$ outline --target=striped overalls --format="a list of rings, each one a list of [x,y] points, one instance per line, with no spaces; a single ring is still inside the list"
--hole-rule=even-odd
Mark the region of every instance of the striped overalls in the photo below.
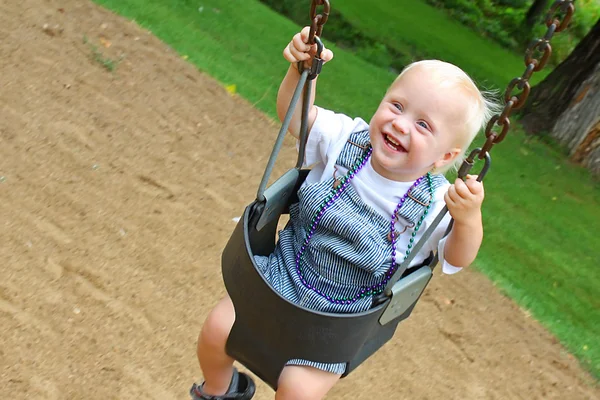
[[[386,271],[390,268],[392,247],[388,237],[391,216],[385,217],[364,203],[350,184],[340,197],[324,214],[311,238],[310,245],[304,250],[301,262],[304,279],[314,287],[334,297],[352,297],[361,287],[369,287],[382,281]],[[255,256],[260,270],[276,291],[291,301],[308,308],[324,312],[341,313],[354,313],[370,309],[373,299],[367,296],[349,305],[335,304],[303,285],[296,269],[295,258],[307,234],[307,230],[324,199],[331,191],[334,182],[332,178],[312,184],[304,184],[298,192],[299,202],[290,206],[290,224],[280,232],[276,249],[269,257]],[[369,131],[352,133],[336,161],[340,171],[344,174],[364,152],[369,143]],[[426,180],[423,180],[411,193],[412,198],[408,199],[398,213],[399,220],[407,224],[416,222],[423,212],[423,204],[431,200]],[[327,371],[340,374],[345,371],[345,364],[324,364],[301,360],[291,360],[290,364],[311,366]],[[432,182],[434,190],[448,182],[442,175],[434,175]]]

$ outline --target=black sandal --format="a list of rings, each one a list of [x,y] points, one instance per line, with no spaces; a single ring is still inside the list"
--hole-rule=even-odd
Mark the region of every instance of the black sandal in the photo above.
[[[254,396],[256,387],[254,381],[246,374],[242,372],[238,372],[236,368],[233,368],[233,374],[231,382],[226,393],[218,396],[206,394],[202,391],[203,384],[196,384],[195,382],[190,390],[190,394],[193,400],[224,400],[228,399],[243,400],[249,400]]]

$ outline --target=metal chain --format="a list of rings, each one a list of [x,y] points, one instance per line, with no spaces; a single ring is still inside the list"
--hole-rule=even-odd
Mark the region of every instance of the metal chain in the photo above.
[[[310,12],[311,23],[308,40],[307,44],[315,44],[314,37],[316,36],[320,37],[322,34],[322,30],[323,26],[327,21],[330,11],[330,5],[329,0],[312,0]],[[323,6],[323,10],[321,14],[316,13],[318,6]]]
[[[318,76],[322,69],[323,61],[321,58],[321,53],[323,49],[323,45],[320,39],[322,33],[323,25],[327,22],[330,11],[330,5],[329,0],[312,0],[310,12],[311,22],[307,43],[311,45],[316,44],[317,46],[317,50],[310,67],[310,72],[308,76],[308,80],[313,80]],[[304,69],[304,62],[298,62],[298,70],[301,74]],[[323,6],[323,11],[320,15],[316,13],[318,6]]]
[[[557,0],[548,11],[545,22],[548,28],[543,38],[532,41],[525,52],[525,62],[526,68],[522,76],[513,79],[508,85],[504,93],[505,106],[502,112],[493,116],[488,123],[485,130],[487,140],[478,153],[473,153],[464,161],[472,165],[475,156],[483,160],[494,145],[500,143],[506,136],[510,127],[510,122],[509,118],[512,112],[523,107],[529,95],[531,88],[529,80],[534,73],[544,68],[552,52],[550,41],[554,33],[563,31],[568,25],[575,10],[573,0]],[[540,59],[534,56],[542,52]],[[562,21],[559,15],[564,15]],[[515,93],[518,89],[520,93]]]

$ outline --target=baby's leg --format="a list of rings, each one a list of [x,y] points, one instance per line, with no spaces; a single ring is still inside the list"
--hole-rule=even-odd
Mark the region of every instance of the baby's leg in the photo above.
[[[225,349],[226,342],[233,325],[235,318],[235,312],[233,304],[229,296],[225,296],[213,309],[209,314],[204,323],[198,339],[197,354],[204,377],[205,381],[203,387],[203,392],[207,394],[216,395],[221,395],[226,392],[232,379],[234,359],[227,355]]]
[[[287,365],[283,370],[279,378],[278,387],[275,398],[277,400],[315,400],[322,399],[335,384],[339,379],[341,375],[328,372],[311,367],[303,366]]]

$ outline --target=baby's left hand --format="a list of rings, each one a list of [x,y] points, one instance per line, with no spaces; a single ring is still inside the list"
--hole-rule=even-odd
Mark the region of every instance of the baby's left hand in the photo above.
[[[454,220],[459,223],[468,223],[476,218],[479,220],[481,216],[481,207],[484,197],[484,191],[483,184],[477,181],[475,176],[467,175],[466,180],[457,179],[454,184],[450,186],[444,198],[449,211]]]

